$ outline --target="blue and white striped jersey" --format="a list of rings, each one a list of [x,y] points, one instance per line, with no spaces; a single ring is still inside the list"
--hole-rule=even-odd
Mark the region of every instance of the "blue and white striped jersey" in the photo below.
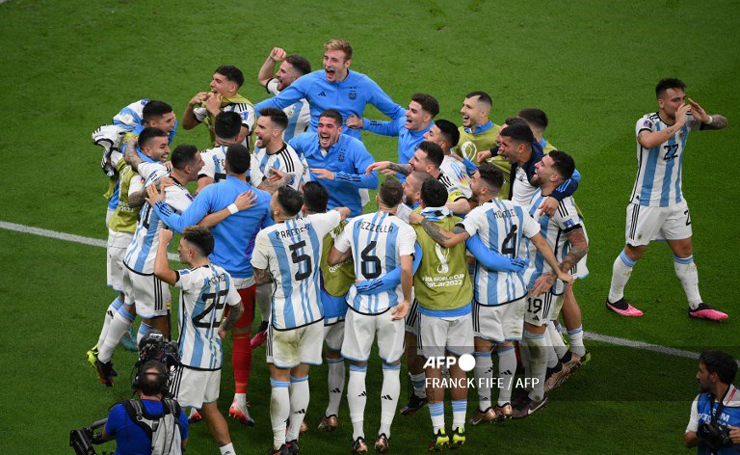
[[[241,300],[229,274],[222,268],[213,264],[177,271],[176,287],[181,289],[179,307],[179,331],[178,346],[182,364],[188,367],[204,370],[217,370],[221,368],[223,357],[221,342],[218,331],[226,305],[237,306]]]
[[[258,233],[251,261],[253,267],[259,269],[268,269],[273,279],[273,289],[271,323],[276,330],[292,330],[322,320],[324,316],[324,312],[320,297],[320,263],[323,238],[341,222],[341,214],[333,209],[329,213],[312,215],[298,219],[292,219],[265,228]]]
[[[310,125],[311,115],[309,103],[305,98],[301,98],[300,100],[289,106],[283,109],[289,121],[287,127],[283,133],[283,140],[287,142],[296,135],[308,131]],[[274,78],[269,80],[265,87],[268,92],[274,96],[276,96],[280,93],[277,89],[279,82]]]
[[[508,200],[496,198],[491,201],[475,208],[463,220],[462,225],[470,236],[477,234],[485,245],[505,256],[511,258],[524,257],[527,249],[526,239],[536,235],[541,228],[526,212],[524,208]],[[527,292],[523,278],[520,274],[512,272],[498,272],[487,269],[480,264],[476,264],[474,283],[474,300],[483,305],[498,305],[519,299],[525,296]]]
[[[553,251],[558,263],[562,262],[571,249],[567,236],[568,232],[578,227],[583,228],[585,235],[585,226],[577,211],[573,197],[567,197],[562,200],[552,217],[542,214],[538,209],[547,197],[541,195],[541,190],[537,189],[532,198],[528,211],[529,215],[539,224],[540,232],[547,241]],[[544,273],[549,273],[553,270],[545,261],[541,254],[531,242],[527,241],[528,249],[528,267],[523,274],[525,282],[528,287],[532,287],[537,279]],[[576,264],[570,272],[578,278],[584,278],[589,274],[586,265],[586,256]],[[556,280],[552,288],[552,292],[557,295],[563,294],[566,285],[560,280]]]
[[[463,194],[466,198],[470,199],[472,196],[472,192],[470,188],[470,180],[464,164],[458,160],[449,155],[445,155],[442,163],[440,166],[440,170],[444,177],[449,181],[451,186],[457,187]]]
[[[310,180],[310,176],[308,166],[303,155],[299,155],[291,146],[284,142],[282,148],[274,154],[268,154],[266,148],[256,148],[252,158],[265,178],[269,176],[269,170],[273,169],[281,171],[291,175],[291,179],[289,185],[298,190],[302,184]]]
[[[131,242],[127,248],[124,259],[124,263],[128,269],[142,275],[152,275],[154,270],[153,266],[159,239],[159,231],[164,225],[159,216],[147,202],[139,211],[139,220]],[[165,189],[165,203],[170,206],[173,211],[179,214],[186,210],[190,205],[193,199],[187,188],[176,182]],[[139,173],[145,181],[145,187],[157,178],[169,174],[163,163],[140,163],[138,167]]]
[[[702,124],[688,113],[685,125],[675,134],[665,142],[653,148],[645,149],[637,140],[637,151],[638,171],[630,202],[644,206],[655,206],[666,207],[681,203],[683,199],[682,190],[682,163],[689,131],[700,128]],[[647,114],[637,121],[636,128],[636,137],[643,131],[660,131],[670,127],[662,121],[658,113]]]
[[[357,280],[367,280],[376,278],[387,273],[400,266],[400,257],[413,255],[416,241],[416,234],[413,228],[397,217],[384,212],[375,212],[356,217],[351,220],[337,239],[334,246],[339,252],[345,252],[351,247]],[[351,286],[348,295],[348,304],[354,311],[365,314],[380,314],[403,301],[403,294],[400,282],[394,289],[373,295],[358,294],[355,285]]]
[[[197,178],[204,176],[209,177],[216,183],[226,179],[227,174],[225,165],[226,161],[226,154],[228,146],[224,145],[218,145],[208,150],[201,151],[201,156],[204,162],[204,164]],[[250,161],[250,170],[248,174],[247,179],[253,186],[257,187],[262,181],[264,177],[259,168],[258,163],[253,154]]]

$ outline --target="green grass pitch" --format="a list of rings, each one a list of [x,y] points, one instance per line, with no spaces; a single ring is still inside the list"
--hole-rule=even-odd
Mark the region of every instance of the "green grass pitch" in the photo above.
[[[522,107],[540,107],[550,116],[549,141],[574,156],[584,178],[576,198],[585,215],[591,244],[589,259],[590,277],[576,287],[586,331],[692,350],[719,346],[739,356],[737,262],[740,245],[735,162],[740,114],[739,3],[731,1],[579,2],[408,1],[344,2],[221,2],[117,0],[12,0],[0,3],[0,103],[3,107],[0,131],[0,220],[104,239],[105,179],[98,166],[100,151],[91,144],[90,133],[128,103],[146,96],[170,102],[179,117],[193,93],[207,89],[212,71],[221,64],[239,65],[248,80],[240,92],[256,103],[266,97],[255,76],[273,45],[306,56],[317,69],[321,62],[323,41],[336,36],[348,38],[356,48],[352,69],[369,74],[398,103],[405,106],[413,92],[430,92],[441,102],[440,116],[460,123],[459,109],[465,93],[483,89],[493,96],[492,119],[498,123]],[[114,389],[103,388],[84,359],[84,352],[94,343],[112,292],[105,287],[105,249],[0,230],[0,309],[0,401],[5,405],[0,417],[0,454],[69,453],[68,432],[105,416],[110,405],[130,396],[128,372],[135,356],[118,349],[114,358],[120,377]],[[591,343],[594,360],[553,395],[547,409],[524,421],[468,429],[468,442],[460,453],[567,454],[695,453],[682,447],[682,437],[695,391],[695,360]],[[688,83],[687,93],[709,112],[725,114],[731,125],[724,131],[692,134],[684,164],[684,192],[692,211],[695,253],[704,300],[731,314],[730,320],[720,325],[687,320],[685,297],[674,272],[667,245],[654,243],[635,269],[626,294],[646,313],[642,320],[625,320],[603,309],[613,261],[623,246],[625,209],[636,171],[634,125],[639,116],[657,109],[652,87],[660,78],[678,76]],[[238,454],[264,453],[271,441],[267,371],[262,348],[256,352],[249,392],[256,428],[229,425]],[[315,429],[326,402],[326,368],[311,370],[311,404],[306,418],[312,430],[301,440],[304,453],[349,453],[351,434],[346,403],[341,407],[339,432],[325,435]],[[432,432],[427,410],[413,417],[396,417],[391,441],[393,453],[424,453]],[[372,440],[379,422],[380,363],[374,359],[369,368],[366,434]],[[376,160],[396,157],[396,140],[365,133],[364,140]],[[218,453],[205,425],[191,427],[190,454]],[[206,132],[179,130],[176,142],[207,146]],[[221,409],[226,413],[234,387],[229,365],[223,375]],[[469,412],[477,405],[474,391],[469,398]],[[381,118],[373,108],[365,117]]]

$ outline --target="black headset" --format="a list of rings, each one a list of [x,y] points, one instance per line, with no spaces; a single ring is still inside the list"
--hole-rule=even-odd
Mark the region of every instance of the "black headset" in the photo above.
[[[155,385],[156,393],[165,395],[168,391],[168,383],[169,375],[166,373],[156,372],[146,372],[146,370],[151,368],[152,366],[150,362],[144,362],[139,368],[132,382],[131,386],[134,391],[141,390],[141,379],[145,376],[156,376]]]

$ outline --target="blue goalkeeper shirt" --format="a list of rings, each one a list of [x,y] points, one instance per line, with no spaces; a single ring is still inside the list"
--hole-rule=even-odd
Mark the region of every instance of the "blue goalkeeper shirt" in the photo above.
[[[380,121],[364,119],[362,129],[386,136],[398,137],[398,164],[407,164],[413,156],[418,146],[423,140],[424,134],[432,128],[434,122],[430,122],[428,126],[418,131],[409,130],[405,125],[406,121],[405,111],[399,106],[398,107],[404,112],[391,121]]]
[[[195,225],[210,213],[214,213],[226,208],[233,203],[239,194],[245,191],[253,190],[256,197],[256,205],[246,210],[233,214],[212,228],[215,241],[214,251],[209,257],[211,262],[222,267],[234,278],[248,278],[253,276],[253,269],[250,263],[256,235],[263,228],[274,224],[270,210],[271,195],[265,191],[256,188],[232,175],[228,175],[225,180],[207,186],[201,190],[188,208],[180,215],[173,213],[165,203],[158,202],[154,207],[163,222],[172,229],[178,232],[189,226]]]
[[[254,107],[258,114],[261,109],[272,107],[283,109],[297,102],[303,98],[308,99],[311,114],[310,127],[310,132],[316,132],[320,113],[328,109],[335,109],[341,113],[344,123],[349,116],[354,115],[362,118],[367,104],[371,104],[385,115],[392,119],[405,114],[404,109],[399,106],[370,78],[364,74],[349,70],[347,77],[343,81],[329,82],[326,78],[326,71],[322,69],[300,77],[276,96],[261,102]],[[361,140],[362,136],[360,130],[344,128],[342,133]]]
[[[337,143],[330,147],[325,157],[320,147],[318,133],[303,133],[290,140],[289,144],[295,151],[304,156],[311,171],[311,180],[320,182],[329,192],[328,209],[345,206],[351,210],[351,218],[362,214],[361,197],[359,192],[360,188],[376,189],[379,182],[377,172],[373,172],[369,176],[365,174],[366,169],[375,162],[363,143],[359,140],[345,135],[340,135]],[[312,171],[317,168],[331,171],[335,173],[333,180],[318,177]]]

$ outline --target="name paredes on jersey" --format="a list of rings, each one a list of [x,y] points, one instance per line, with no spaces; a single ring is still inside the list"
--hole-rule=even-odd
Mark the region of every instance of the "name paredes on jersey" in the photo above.
[[[371,232],[386,233],[391,233],[395,231],[395,226],[391,225],[377,225],[373,223],[368,221],[364,221],[359,224],[359,229]]]
[[[308,231],[307,225],[303,225],[295,228],[291,228],[280,230],[275,230],[274,232],[277,237],[286,238],[291,238],[299,235]]]

